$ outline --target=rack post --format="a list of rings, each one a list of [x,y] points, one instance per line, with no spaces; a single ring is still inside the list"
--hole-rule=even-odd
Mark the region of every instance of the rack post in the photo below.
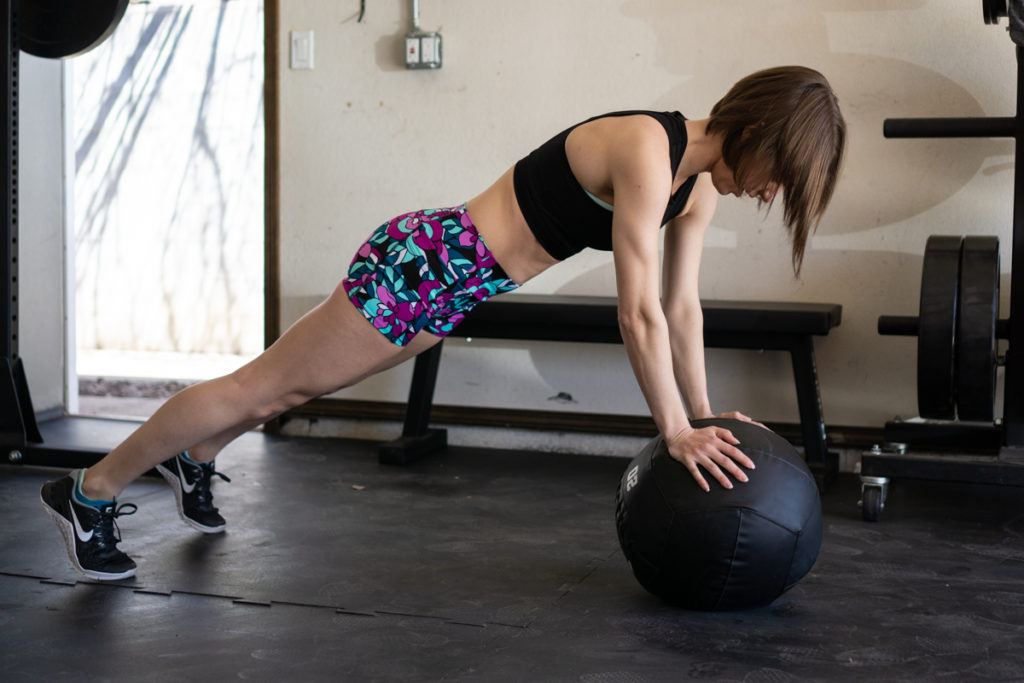
[[[18,0],[3,0],[3,29],[0,33],[0,46],[5,56],[1,79],[4,98],[2,110],[2,126],[5,132],[3,161],[0,165],[3,185],[2,198],[4,222],[0,239],[0,445],[22,449],[28,441],[40,443],[42,439],[37,426],[22,361],[18,354],[18,132],[19,10]]]
[[[1005,445],[1012,447],[1024,447],[1024,161],[1024,61],[1024,47],[1016,45],[1017,71],[1017,106],[1014,129],[1015,144],[1013,230],[1012,235],[1009,335],[1009,346],[1006,354],[1004,408]]]

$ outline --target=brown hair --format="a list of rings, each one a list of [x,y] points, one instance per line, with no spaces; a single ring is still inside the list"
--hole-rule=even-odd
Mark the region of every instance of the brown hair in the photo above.
[[[797,65],[763,70],[741,79],[711,110],[707,133],[723,133],[723,160],[734,172],[737,184],[742,188],[752,173],[766,167],[769,174],[768,179],[783,188],[784,220],[792,242],[792,257],[794,272],[799,275],[808,236],[818,226],[834,192],[845,144],[846,127],[835,95],[825,77],[815,70]]]

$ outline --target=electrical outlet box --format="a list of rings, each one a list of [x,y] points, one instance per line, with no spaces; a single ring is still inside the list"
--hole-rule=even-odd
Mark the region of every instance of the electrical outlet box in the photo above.
[[[436,32],[414,32],[406,35],[405,42],[405,64],[408,69],[439,69],[442,64],[442,39],[440,34]]]
[[[314,53],[313,30],[296,30],[290,32],[290,68],[294,70],[312,70],[314,67]]]

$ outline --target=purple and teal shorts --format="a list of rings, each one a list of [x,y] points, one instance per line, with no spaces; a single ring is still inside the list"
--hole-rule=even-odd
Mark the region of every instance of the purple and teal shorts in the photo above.
[[[359,249],[350,266],[343,284],[350,300],[377,329],[396,345],[405,346],[422,329],[441,338],[449,334],[475,305],[495,295],[516,289],[519,285],[509,278],[496,261],[479,234],[464,205],[457,207],[427,210],[402,215],[380,226]]]

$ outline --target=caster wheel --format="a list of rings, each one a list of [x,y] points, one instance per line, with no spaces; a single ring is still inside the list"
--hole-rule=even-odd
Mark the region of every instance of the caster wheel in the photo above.
[[[879,521],[883,505],[882,487],[866,486],[863,491],[862,498],[862,512],[864,521],[875,522]]]

